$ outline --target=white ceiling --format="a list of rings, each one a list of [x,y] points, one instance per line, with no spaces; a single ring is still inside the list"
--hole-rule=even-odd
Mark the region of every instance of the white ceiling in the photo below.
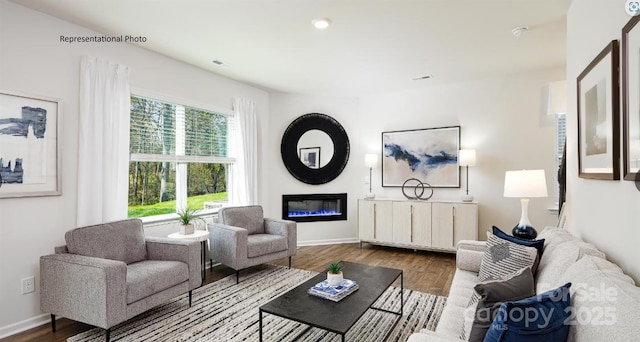
[[[140,46],[228,77],[272,91],[309,94],[362,95],[421,87],[506,73],[565,65],[566,14],[571,0],[219,0],[12,0],[12,1],[108,35],[146,36],[147,41]],[[310,24],[315,17],[329,17],[333,24],[326,30],[317,30]],[[529,26],[529,31],[518,39],[510,31],[517,26]],[[432,74],[433,79],[416,81],[411,79]],[[219,67],[213,64],[212,60],[221,60],[226,66]]]

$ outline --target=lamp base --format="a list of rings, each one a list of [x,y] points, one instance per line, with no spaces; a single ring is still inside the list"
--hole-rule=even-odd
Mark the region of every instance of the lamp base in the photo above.
[[[366,193],[364,197],[366,198],[364,199],[373,199],[375,198],[375,194],[373,193]]]
[[[472,202],[474,200],[474,196],[469,194],[467,194],[462,196],[462,201],[465,202]]]
[[[531,226],[525,225],[527,226],[517,225],[513,228],[512,233],[512,235],[517,238],[528,240],[532,240],[536,238],[537,237],[537,233],[535,229]]]

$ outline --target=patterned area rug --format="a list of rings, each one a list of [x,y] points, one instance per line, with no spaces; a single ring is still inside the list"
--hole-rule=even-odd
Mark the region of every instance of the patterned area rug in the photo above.
[[[271,265],[263,265],[241,273],[241,283],[236,285],[235,274],[193,291],[193,305],[189,309],[187,295],[183,295],[164,305],[159,306],[113,328],[111,334],[111,341],[258,341],[258,307],[287,290],[314,276],[314,272]],[[446,301],[445,297],[404,289],[404,314],[386,341],[406,341],[411,333],[424,328],[434,330]],[[346,341],[380,341],[392,326],[397,316],[375,310],[368,310],[346,335]],[[308,327],[304,325],[266,313],[263,317],[264,341],[292,341]],[[399,311],[399,288],[390,287],[373,306],[395,311]],[[312,328],[297,340],[304,341],[340,341],[340,336],[317,328]],[[104,341],[106,331],[96,328],[69,338],[70,342]]]

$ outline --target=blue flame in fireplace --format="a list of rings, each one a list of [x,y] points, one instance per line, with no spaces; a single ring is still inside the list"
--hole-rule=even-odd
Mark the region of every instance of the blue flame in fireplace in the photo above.
[[[288,216],[291,217],[300,217],[319,216],[337,216],[342,214],[339,211],[335,210],[319,210],[315,211],[288,211]]]

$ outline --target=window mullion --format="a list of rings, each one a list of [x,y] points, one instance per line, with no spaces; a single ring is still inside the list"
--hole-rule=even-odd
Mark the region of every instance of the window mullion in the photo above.
[[[187,163],[177,163],[176,176],[176,209],[186,208],[187,204]],[[176,156],[185,156],[185,139],[186,135],[185,124],[185,107],[180,105],[176,105],[175,119],[176,125]]]

